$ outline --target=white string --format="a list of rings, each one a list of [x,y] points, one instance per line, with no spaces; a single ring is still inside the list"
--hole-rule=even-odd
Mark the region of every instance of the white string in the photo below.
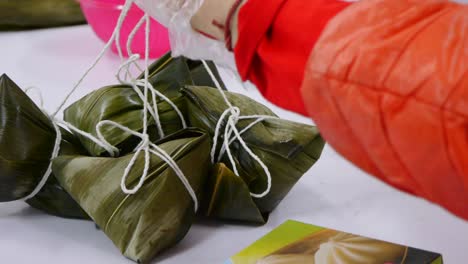
[[[85,137],[86,137],[105,149],[111,154],[115,149],[118,153],[118,149],[109,144],[104,144],[88,133],[80,130],[72,125],[62,120],[57,119],[48,114],[46,110],[43,107],[43,96],[40,89],[36,87],[29,87],[25,89],[25,94],[32,90],[35,90],[40,100],[40,108],[43,113],[48,116],[53,126],[56,133],[56,136],[52,153],[51,154],[50,161],[46,171],[39,182],[31,193],[24,197],[18,200],[22,201],[26,201],[36,196],[40,192],[47,182],[50,177],[52,173],[52,162],[59,154],[61,145],[62,137],[62,133],[59,124],[71,130],[76,132]]]
[[[251,123],[238,133],[241,135],[246,132],[250,129],[257,124],[262,122],[267,119],[273,119],[276,117],[257,115],[254,115],[250,116],[243,116],[239,117],[239,120],[252,119],[257,119]],[[234,142],[236,138],[231,138],[231,139],[226,146],[226,144],[223,144],[222,148],[218,156],[218,162],[222,159],[222,155],[223,156],[226,149],[226,147],[228,147]]]
[[[144,81],[132,79],[129,81],[125,80],[121,80],[119,77],[120,73],[118,73],[118,80],[123,84],[130,85],[136,93],[137,93],[144,104],[144,113],[148,113],[146,112],[149,111],[156,123],[156,125],[160,137],[164,137],[164,132],[160,121],[159,114],[159,110],[157,106],[157,99],[152,91],[152,99],[153,107],[149,106],[147,102],[148,98],[148,76],[145,69],[144,77]],[[139,56],[134,56],[129,58],[128,62],[124,63],[120,69],[126,68],[127,75],[129,72],[129,68],[132,63],[137,63],[135,61],[139,59]],[[139,88],[139,86],[144,88],[144,93],[142,94]]]
[[[82,130],[81,130],[73,125],[63,120],[61,120],[55,119],[54,122],[61,125],[78,134],[90,140],[105,150],[110,156],[115,157],[119,155],[119,149],[113,146],[109,143],[107,141],[103,141],[102,139],[102,135],[98,134],[98,138],[95,137],[91,134]]]
[[[39,101],[39,105],[41,109],[43,108],[44,104],[44,102],[42,94],[39,88],[38,88],[34,86],[31,86],[24,89],[24,91],[27,95],[31,91],[35,91],[38,97]]]
[[[161,97],[165,101],[175,110],[181,122],[183,128],[187,128],[187,123],[180,109],[167,97],[159,91],[150,83],[148,83],[148,87],[152,94],[152,100],[153,106],[147,106],[149,111],[153,118],[157,123],[156,124],[161,137],[163,137],[164,133],[160,122],[158,122],[160,120],[157,105],[157,97]],[[121,72],[132,63],[132,60],[139,60],[139,54],[134,54],[129,60],[123,63],[120,67],[116,76],[120,83],[127,85],[132,87],[142,101],[143,103],[147,100],[144,95],[138,87],[144,87],[146,81],[142,80],[137,80],[127,81],[124,79],[120,78]]]
[[[215,133],[213,139],[213,146],[211,150],[211,161],[214,165],[215,161],[215,159],[216,149],[218,141],[219,135],[223,122],[223,121],[231,111],[231,108],[229,108],[225,110],[218,120],[217,124],[215,128]]]
[[[25,197],[18,200],[25,201],[30,199],[36,196],[40,192],[47,182],[49,178],[52,173],[52,161],[58,157],[60,150],[62,138],[62,135],[59,124],[60,125],[87,138],[106,150],[110,155],[117,155],[119,150],[110,144],[106,141],[101,141],[90,134],[77,128],[71,124],[65,121],[54,118],[48,114],[46,110],[41,107],[41,111],[50,118],[52,124],[56,133],[56,136],[53,150],[51,154],[50,161],[47,169],[41,179],[32,192]],[[42,99],[42,92],[37,88],[35,88],[39,95]],[[25,90],[31,90],[30,88]],[[41,103],[42,106],[42,100]]]
[[[134,38],[141,27],[145,21],[146,20],[146,16],[143,16],[138,22],[134,28],[131,32],[128,37],[127,44],[127,52],[129,57],[133,56],[132,45]],[[138,72],[142,72],[143,70],[136,62],[135,64],[136,68],[140,71]],[[136,55],[138,55],[137,53]]]
[[[123,24],[125,18],[134,0],[127,0],[123,7],[112,36],[98,55],[91,65],[66,96],[63,101],[51,116],[51,120],[57,134],[54,147],[48,169],[35,189],[27,196],[23,200],[29,199],[35,196],[43,187],[46,183],[52,171],[52,160],[58,156],[60,149],[60,144],[62,137],[58,124],[61,124],[72,131],[89,139],[104,149],[112,156],[118,156],[119,150],[108,142],[103,135],[102,130],[104,125],[109,125],[122,130],[141,139],[141,143],[137,146],[133,155],[124,171],[121,181],[121,188],[124,193],[130,195],[134,194],[140,190],[146,180],[150,166],[150,154],[156,155],[169,165],[178,177],[190,195],[194,202],[194,210],[198,211],[198,200],[196,195],[188,180],[173,158],[162,149],[150,142],[148,131],[148,111],[154,117],[161,138],[164,134],[158,112],[156,96],[160,97],[170,105],[177,113],[185,129],[187,126],[181,111],[171,100],[155,89],[149,82],[149,51],[150,19],[149,15],[145,13],[144,17],[140,20],[130,34],[127,44],[127,48],[129,59],[120,66],[117,73],[117,78],[121,83],[130,85],[136,92],[143,102],[143,132],[140,133],[113,121],[107,120],[100,121],[96,126],[97,138],[90,134],[77,128],[71,124],[55,118],[57,114],[64,106],[86,77],[97,64],[108,50],[114,41],[115,42],[119,56],[123,61],[123,54],[120,43],[120,30]],[[134,80],[131,74],[130,69],[131,65],[139,66],[136,62],[141,56],[132,53],[131,48],[131,44],[136,33],[145,21],[145,63],[144,80]],[[136,186],[129,190],[126,185],[126,181],[135,163],[141,152],[144,152],[144,166],[143,171]],[[151,92],[153,100],[153,107],[150,106],[148,100],[148,91]],[[120,77],[122,70],[125,70],[125,78]],[[143,95],[138,86],[143,87]]]
[[[198,200],[194,191],[187,179],[174,160],[162,149],[151,143],[147,132],[148,120],[147,116],[148,110],[153,116],[161,138],[165,136],[160,121],[157,104],[157,95],[165,101],[175,110],[181,120],[183,127],[187,127],[185,120],[179,108],[168,98],[158,91],[148,82],[149,76],[149,45],[150,19],[148,14],[145,14],[144,19],[146,23],[145,32],[145,63],[144,80],[133,80],[133,77],[130,83],[122,82],[131,85],[141,98],[141,93],[138,88],[138,86],[145,88],[141,99],[144,103],[143,116],[143,133],[139,133],[112,121],[101,121],[96,128],[99,134],[101,140],[105,140],[100,132],[103,125],[112,125],[128,133],[141,138],[142,140],[124,171],[124,174],[121,180],[121,188],[124,193],[129,194],[134,194],[140,190],[143,185],[148,173],[150,165],[150,153],[159,157],[167,163],[173,170],[179,178],[190,195],[194,202],[194,210],[198,211]],[[143,172],[136,186],[129,190],[126,185],[126,181],[137,159],[143,150],[145,160]],[[151,107],[148,102],[148,91],[152,92],[153,109],[150,111]],[[136,30],[133,30],[126,47],[129,46]],[[130,66],[136,59],[130,58],[125,66]],[[138,22],[137,27],[141,26]],[[128,67],[126,72],[129,73]],[[132,54],[130,49],[129,54]]]
[[[96,129],[101,140],[108,142],[102,135],[102,128],[107,125],[112,126],[139,138],[142,140],[142,143],[138,146],[129,163],[125,169],[122,177],[121,184],[121,188],[125,194],[135,194],[142,186],[147,176],[150,164],[146,159],[150,156],[145,154],[145,161],[143,173],[140,178],[139,183],[132,189],[128,189],[126,185],[126,181],[136,161],[139,156],[141,151],[144,151],[144,148],[149,147],[149,139],[147,134],[137,132],[127,127],[113,121],[107,120],[103,120],[98,123]]]
[[[131,85],[145,105],[147,101],[147,93],[142,95],[138,87],[144,87],[144,89],[148,89],[152,94],[152,102],[153,106],[146,105],[147,112],[149,111],[156,123],[156,125],[160,138],[165,136],[159,116],[157,104],[157,97],[159,96],[171,106],[176,112],[182,124],[183,128],[187,127],[185,119],[179,108],[168,98],[154,88],[148,81],[149,75],[148,71],[149,63],[148,61],[149,57],[149,44],[150,18],[148,14],[145,14],[132,31],[129,37],[127,44],[128,53],[131,54],[130,58],[122,64],[117,73],[117,78],[122,84]],[[136,62],[139,58],[139,55],[131,53],[131,43],[137,31],[136,29],[140,28],[144,20],[146,21],[145,36],[145,65],[146,67],[144,80],[134,80],[132,76],[130,81],[120,78],[121,71],[125,69],[126,73],[126,77],[131,75],[129,68],[133,65],[138,66]]]
[[[228,99],[221,86],[219,82],[212,71],[211,70],[205,60],[202,60],[202,62],[210,77],[214,83],[216,87],[220,92],[225,102],[231,110],[232,111],[233,106],[229,100]]]
[[[224,132],[224,141],[217,160],[219,162],[224,154],[226,153],[233,169],[233,172],[239,177],[239,173],[235,161],[230,149],[231,143],[237,140],[244,149],[262,168],[264,170],[267,181],[267,186],[264,192],[258,194],[250,192],[250,195],[255,198],[262,198],[269,194],[271,190],[272,182],[271,174],[268,168],[258,156],[250,149],[242,138],[241,135],[250,129],[255,125],[267,119],[277,119],[277,117],[260,115],[241,116],[239,108],[232,105],[217,79],[209,67],[206,61],[202,60],[203,64],[215,85],[219,91],[228,107],[221,115],[216,125],[213,140],[213,144],[211,152],[211,160],[214,164],[216,160],[215,158],[218,141],[224,120],[228,117]],[[239,120],[244,120],[246,119],[257,119],[244,128],[240,133],[236,126]],[[231,138],[232,133],[234,133],[234,137]]]
[[[151,160],[149,154],[149,137],[147,131],[148,127],[147,122],[148,107],[149,105],[147,101],[148,95],[148,83],[149,73],[148,69],[149,65],[148,61],[149,49],[149,22],[146,18],[148,14],[145,14],[145,20],[146,24],[145,29],[145,56],[144,87],[144,94],[143,125],[143,135],[141,145],[137,150],[132,158],[132,160],[124,171],[124,175],[121,180],[121,188],[125,194],[133,194],[137,192],[142,186],[147,175],[150,165]],[[135,188],[130,190],[126,186],[126,179],[133,166],[133,164],[141,151],[144,151],[144,157],[145,161],[143,173],[140,178],[139,182]],[[158,129],[162,129],[159,120],[159,114],[156,121],[158,125]],[[154,111],[158,111],[155,108]]]
[[[119,67],[117,71],[116,77],[119,82],[123,84],[126,83],[133,81],[133,77],[131,73],[130,69],[132,65],[138,65],[136,62],[140,59],[140,55],[138,54],[131,54],[127,60],[122,63]],[[121,78],[122,73],[123,70],[125,74],[123,79],[122,76]]]
[[[48,166],[46,171],[36,187],[35,188],[30,194],[19,200],[24,201],[25,201],[30,199],[34,197],[39,193],[46,183],[52,173],[52,162],[50,162]],[[56,137],[53,150],[51,154],[51,158],[50,159],[51,161],[57,157],[59,153],[60,149],[61,139],[62,141],[62,135],[59,127],[56,123],[52,121],[53,126],[56,132]]]
[[[68,101],[72,95],[77,89],[88,75],[92,71],[102,58],[109,49],[113,42],[116,40],[116,44],[120,57],[123,58],[122,52],[120,48],[120,42],[119,44],[120,36],[120,30],[123,24],[125,18],[130,8],[134,1],[135,0],[126,0],[121,13],[118,19],[117,24],[109,40],[100,52],[91,65],[85,72],[75,85],[73,87],[56,110],[52,115],[52,117],[55,117]]]
[[[114,30],[115,36],[115,43],[120,59],[123,60],[124,58],[123,53],[120,42],[120,37],[121,29],[123,25],[123,23],[132,5],[135,1],[136,0],[126,0],[123,7],[116,26]]]
[[[175,104],[175,103],[162,93],[156,89],[154,87],[151,83],[148,83],[148,87],[153,94],[154,92],[154,96],[152,97],[156,98],[156,95],[168,103],[176,112],[180,120],[183,127],[183,128],[187,128],[187,123],[180,109]],[[141,84],[142,80],[136,80],[137,84]]]
[[[120,129],[125,132],[142,139],[142,144],[138,147],[124,171],[124,174],[122,178],[121,185],[122,190],[127,194],[135,194],[143,185],[147,177],[147,173],[148,169],[144,169],[142,175],[139,180],[138,184],[132,189],[127,189],[126,182],[128,177],[136,161],[139,156],[141,151],[148,147],[149,152],[159,157],[170,166],[179,178],[190,195],[194,202],[195,211],[198,210],[198,200],[195,193],[188,180],[184,174],[169,154],[159,147],[153,143],[151,143],[147,135],[134,131],[127,127],[113,121],[107,120],[103,120],[98,123],[97,130],[100,137],[104,141],[108,143],[104,137],[103,139],[101,130],[104,126],[108,125],[113,126]],[[145,161],[145,167],[151,163]]]

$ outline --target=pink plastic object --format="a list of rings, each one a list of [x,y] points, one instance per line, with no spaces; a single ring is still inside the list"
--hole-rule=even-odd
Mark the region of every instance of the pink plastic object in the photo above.
[[[109,40],[115,27],[125,0],[78,0],[82,10],[88,22],[98,37],[105,42]],[[157,58],[170,50],[168,32],[166,28],[153,19],[151,19],[150,30],[150,58]],[[140,19],[143,17],[144,13],[139,7],[133,4],[123,24],[120,35],[120,42],[124,56],[128,56],[126,45],[128,37]],[[145,48],[145,24],[143,24],[136,34],[131,47],[133,53],[139,54],[144,58]],[[112,50],[117,53],[115,42],[112,46]]]

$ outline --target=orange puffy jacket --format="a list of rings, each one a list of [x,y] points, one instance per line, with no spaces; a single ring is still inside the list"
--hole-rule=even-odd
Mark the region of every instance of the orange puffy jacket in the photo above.
[[[235,50],[238,66],[243,78],[252,80],[267,98],[284,107],[309,114],[319,127],[325,139],[340,153],[359,167],[393,186],[439,204],[464,219],[468,219],[468,6],[441,0],[365,0],[339,9],[319,31],[318,41],[301,41],[309,30],[306,25],[300,27],[299,46],[292,35],[299,32],[287,26],[289,20],[298,21],[296,14],[305,11],[298,8],[287,17],[284,12],[295,3],[300,6],[302,0],[273,0],[279,4],[267,27],[263,29],[262,37],[251,38],[256,26],[246,18],[249,13],[254,13],[255,1],[250,1],[239,14],[239,40]],[[293,85],[278,87],[273,80],[280,74],[282,78],[303,79],[301,89]],[[287,62],[288,58],[306,67],[293,73]],[[291,103],[296,95],[301,97],[305,110],[301,111],[301,104]],[[297,50],[309,44],[311,52],[299,54]],[[291,39],[274,42],[279,37],[289,35]],[[308,61],[296,60],[301,56],[309,57]],[[317,26],[310,30],[312,35],[317,34]],[[288,98],[281,97],[285,90]],[[256,41],[253,45],[245,43]],[[301,26],[294,22],[290,25]]]
[[[342,12],[329,23],[315,47],[308,63],[302,89],[303,99],[309,114],[315,120],[328,142],[342,154],[363,169],[396,187],[426,198],[441,205],[468,220],[468,6],[436,0],[376,0],[357,3]]]

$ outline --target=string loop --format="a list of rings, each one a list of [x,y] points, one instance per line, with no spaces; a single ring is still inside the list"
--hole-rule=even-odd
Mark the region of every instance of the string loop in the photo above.
[[[227,106],[226,110],[221,115],[216,125],[213,140],[213,145],[211,151],[211,163],[220,162],[225,153],[227,155],[233,169],[234,174],[239,177],[237,166],[231,151],[230,146],[234,141],[238,141],[240,145],[249,155],[253,159],[261,166],[265,173],[267,184],[265,191],[259,194],[250,192],[250,195],[255,198],[262,198],[269,194],[271,190],[272,182],[271,174],[268,168],[264,163],[247,145],[241,135],[257,124],[267,119],[277,119],[277,117],[261,115],[242,116],[239,108],[232,105],[220,84],[209,67],[206,61],[202,61],[204,66],[224,100]],[[217,158],[216,157],[216,149],[217,149],[222,128],[227,117],[226,125],[224,127],[223,143]],[[255,119],[255,120],[239,132],[237,125],[240,120],[246,120],[249,119]]]

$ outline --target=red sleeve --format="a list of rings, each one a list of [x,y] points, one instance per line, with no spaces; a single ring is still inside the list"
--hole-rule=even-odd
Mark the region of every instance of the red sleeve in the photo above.
[[[305,115],[306,111],[300,92],[300,88],[303,78],[306,62],[314,45],[328,21],[350,4],[339,0],[271,0],[267,3],[263,0],[250,0],[240,9],[238,29],[239,38],[234,50],[238,69],[243,79],[252,81],[267,99],[279,106]]]

